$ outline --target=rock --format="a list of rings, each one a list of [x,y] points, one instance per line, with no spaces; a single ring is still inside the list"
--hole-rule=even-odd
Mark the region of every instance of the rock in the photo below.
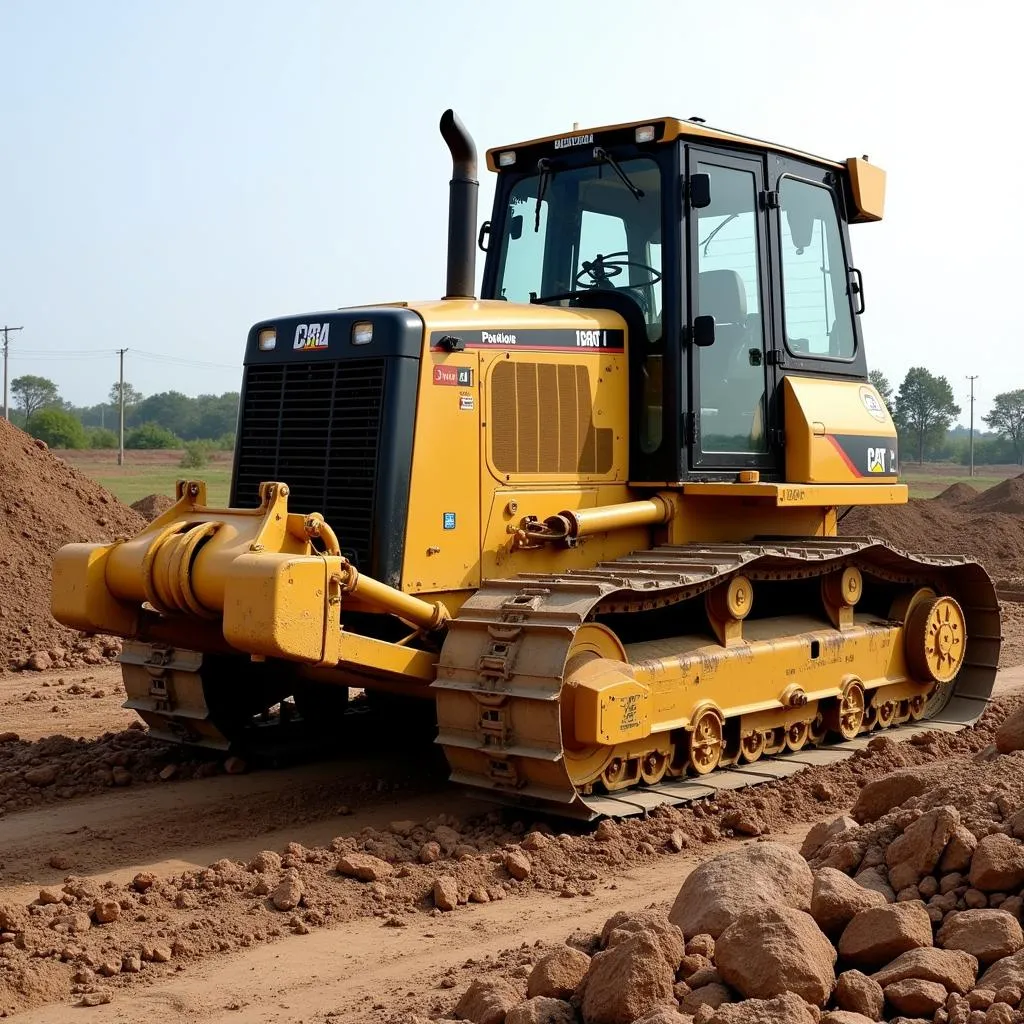
[[[903,902],[865,910],[856,915],[842,932],[838,947],[840,956],[851,965],[876,968],[888,962],[909,949],[932,945],[932,930],[930,918],[923,904],[919,902]]]
[[[859,866],[866,852],[865,844],[852,840],[847,841],[831,841],[825,845],[815,858],[815,866],[819,868],[824,867],[831,867],[851,875]]]
[[[131,954],[126,956],[122,959],[121,968],[122,973],[139,973],[141,969],[142,960],[137,954]]]
[[[718,937],[716,944],[716,966],[724,981],[748,998],[771,998],[787,991],[797,993],[805,1002],[825,1006],[836,982],[834,970],[836,951],[811,917],[804,912],[787,907],[760,909],[744,914]]]
[[[233,775],[238,775],[246,773],[248,769],[247,761],[237,756],[230,756],[224,762],[223,767],[226,774]]]
[[[63,894],[61,890],[47,887],[40,890],[38,898],[38,902],[43,905],[51,905],[63,902]]]
[[[860,1014],[874,1021],[881,1021],[884,1002],[882,986],[875,980],[854,969],[840,973],[834,993],[835,1003],[842,1010]]]
[[[830,1011],[822,1015],[819,1024],[871,1024],[877,1019],[856,1012],[841,1009]]]
[[[666,1006],[657,1009],[635,1022],[633,1024],[693,1024],[694,1018],[689,1015],[682,1015],[674,1008]],[[574,1016],[571,1021],[575,1022],[576,1018]]]
[[[894,903],[897,895],[877,867],[871,867],[863,870],[854,877],[854,881],[859,885],[864,888],[879,892],[884,898],[887,903]]]
[[[721,817],[720,824],[723,829],[730,830],[738,835],[752,836],[760,836],[764,830],[762,823],[756,816],[748,810],[738,808],[729,811]]]
[[[945,950],[932,947],[909,949],[873,975],[871,979],[883,987],[909,978],[939,983],[949,991],[965,995],[973,988],[977,977],[978,963],[975,957],[960,950]]]
[[[951,806],[940,806],[928,811],[907,827],[899,837],[888,846],[886,853],[890,887],[898,891],[907,886],[914,885],[924,876],[934,869],[943,853],[947,843],[960,823],[960,815],[956,808]]]
[[[936,936],[936,943],[944,949],[961,950],[975,957],[984,966],[1011,955],[1024,947],[1024,933],[1019,922],[1011,915],[999,909],[973,909],[950,915],[945,919]]]
[[[48,652],[44,651],[36,651],[29,655],[24,667],[33,671],[43,672],[49,670],[52,666],[52,660]]]
[[[503,861],[504,867],[513,878],[517,880],[523,880],[530,876],[532,869],[532,864],[528,855],[521,850],[512,850],[505,854]]]
[[[299,905],[303,894],[303,885],[299,877],[295,874],[289,873],[284,876],[270,895],[270,899],[276,909],[280,911],[286,911],[294,909]]]
[[[77,1005],[84,1007],[98,1006],[103,1004],[110,1003],[112,999],[112,993],[106,989],[95,989],[81,995]]]
[[[964,892],[963,897],[964,902],[969,909],[980,909],[987,906],[988,900],[984,893],[977,889],[969,888]]]
[[[159,879],[155,873],[147,871],[143,871],[136,874],[133,879],[132,886],[138,893],[145,893],[157,883]]]
[[[169,962],[172,958],[172,951],[170,947],[162,945],[158,945],[151,948],[151,958],[153,962],[160,963],[164,963]]]
[[[848,816],[842,816],[827,822],[823,821],[816,824],[809,830],[800,848],[800,855],[807,859],[812,858],[826,842],[845,832],[856,828],[858,823]]]
[[[809,911],[814,878],[809,867],[796,851],[776,842],[757,842],[714,857],[695,868],[685,880],[669,913],[669,919],[686,934],[707,933],[716,939],[742,912],[778,906]]]
[[[1009,715],[1001,724],[997,730],[995,738],[995,744],[997,749],[1001,754],[1005,754],[1024,749],[1024,708]]]
[[[163,781],[169,781],[175,778],[178,773],[178,766],[175,764],[168,764],[162,768],[158,774],[158,777]]]
[[[977,844],[977,839],[964,825],[960,825],[951,838],[939,863],[939,870],[943,873],[959,872],[964,871],[969,867]]]
[[[118,902],[111,900],[97,900],[94,905],[93,912],[93,918],[99,924],[107,924],[118,920],[121,913],[121,908]]]
[[[115,766],[112,770],[113,785],[120,787],[129,786],[133,781],[133,777],[130,771],[120,766]]]
[[[556,949],[542,957],[534,966],[527,980],[527,997],[545,996],[556,1000],[569,998],[577,988],[588,970],[591,958],[580,950],[566,945]]]
[[[860,792],[851,812],[852,817],[858,822],[863,824],[876,821],[893,808],[902,804],[907,800],[924,792],[930,781],[925,775],[913,770],[905,770],[896,772],[868,783]]]
[[[710,960],[714,958],[715,944],[714,938],[710,935],[706,934],[695,934],[686,942],[685,949],[686,955],[700,955],[705,957]]]
[[[574,1008],[569,1002],[543,996],[535,996],[510,1009],[505,1019],[505,1024],[575,1024],[576,1018]]]
[[[458,884],[455,879],[449,876],[441,876],[434,881],[432,893],[435,906],[442,911],[454,911],[458,904]]]
[[[694,990],[709,984],[721,984],[723,980],[715,967],[709,965],[695,971],[686,978],[686,982],[689,987]]]
[[[92,925],[92,921],[88,914],[82,913],[67,913],[54,918],[51,922],[51,926],[54,930],[71,933],[79,933],[88,931]]]
[[[35,787],[42,787],[50,785],[54,783],[57,776],[57,772],[55,767],[51,765],[44,765],[32,769],[26,770],[23,774],[24,781]]]
[[[678,968],[683,958],[685,950],[683,935],[679,928],[670,922],[664,914],[650,910],[630,912],[619,911],[606,921],[601,933],[601,943],[603,947],[611,947],[639,932],[647,932],[651,934],[661,949],[667,963],[674,974]]]
[[[441,856],[441,848],[439,844],[433,841],[430,841],[423,844],[420,848],[418,858],[421,863],[426,864],[436,862]]]
[[[884,896],[875,890],[865,888],[838,870],[831,868],[823,868],[815,872],[810,911],[812,916],[823,931],[834,935],[840,933],[854,916],[862,910],[875,906],[883,906],[887,902]]]
[[[26,914],[24,910],[19,906],[11,904],[0,904],[0,931],[5,932],[19,932],[24,926]]]
[[[947,995],[945,988],[939,983],[909,978],[884,987],[884,994],[887,1001],[893,1008],[904,1014],[915,1016],[932,1016],[937,1009],[945,1004]]]
[[[521,843],[522,848],[526,850],[533,851],[544,849],[550,845],[550,839],[544,833],[537,831],[530,831],[523,839]]]
[[[356,853],[347,853],[340,857],[336,866],[338,873],[349,877],[353,877],[365,882],[378,882],[390,877],[394,870],[390,863],[372,855]]]
[[[274,851],[264,850],[256,854],[249,862],[247,866],[248,871],[256,873],[275,873],[281,869],[281,856]]]
[[[971,862],[969,880],[972,886],[985,892],[1007,891],[1019,889],[1024,880],[1024,845],[999,831],[985,836],[979,841]]]
[[[509,1011],[520,1002],[520,995],[507,980],[498,978],[474,980],[455,1006],[455,1017],[471,1021],[475,1024],[503,1024]]]
[[[732,995],[727,987],[720,982],[713,982],[692,989],[679,1000],[679,1010],[685,1014],[696,1014],[700,1007],[706,1006],[716,1009],[725,1003],[734,1001]]]
[[[995,991],[1009,987],[1014,987],[1024,990],[1024,949],[1014,954],[997,961],[988,968],[978,981],[977,987]]]
[[[769,1000],[752,999],[730,1004],[722,1004],[708,1020],[708,1024],[818,1024],[818,1016],[814,1009],[793,993],[786,993],[782,996]]]
[[[985,1012],[985,1024],[1016,1024],[1021,1019],[1015,1012],[1013,1008],[1007,1004],[995,1003]]]
[[[648,932],[643,931],[611,948],[595,954],[582,984],[582,1015],[586,1024],[629,1024],[658,1006],[672,1002],[674,977],[655,938]]]

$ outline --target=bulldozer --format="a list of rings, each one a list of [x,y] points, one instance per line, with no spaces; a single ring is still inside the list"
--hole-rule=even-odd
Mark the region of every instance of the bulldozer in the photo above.
[[[248,332],[229,508],[210,507],[202,480],[179,480],[174,505],[135,536],[110,544],[68,544],[54,558],[52,614],[67,627],[120,636],[127,702],[161,739],[240,750],[263,728],[306,728],[321,737],[338,731],[352,691],[361,691],[399,725],[412,701],[430,701],[453,781],[490,797],[569,816],[625,815],[707,794],[724,774],[773,777],[773,763],[818,763],[884,729],[957,728],[978,718],[993,688],[1001,638],[995,587],[982,566],[966,558],[908,554],[876,539],[839,536],[838,521],[849,506],[905,504],[894,421],[868,376],[862,329],[865,283],[851,256],[849,226],[882,219],[886,174],[864,156],[838,161],[713,128],[700,119],[659,118],[555,135],[487,150],[487,167],[497,174],[492,214],[477,230],[478,151],[451,109],[439,124],[452,159],[445,296],[263,319]],[[476,250],[486,253],[480,297],[476,297]]]

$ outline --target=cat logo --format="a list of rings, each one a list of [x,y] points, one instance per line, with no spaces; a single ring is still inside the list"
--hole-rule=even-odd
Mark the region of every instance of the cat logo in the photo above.
[[[868,472],[874,474],[879,473],[886,474],[886,464],[887,448],[880,448],[870,447],[867,449],[868,457]]]
[[[315,323],[311,324],[299,324],[296,328],[293,345],[293,350],[322,349],[328,347],[329,323]]]

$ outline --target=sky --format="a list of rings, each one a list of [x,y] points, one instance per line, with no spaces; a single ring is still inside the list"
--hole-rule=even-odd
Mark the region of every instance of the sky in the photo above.
[[[864,275],[866,310],[862,320],[869,363],[897,385],[908,367],[920,364],[948,378],[967,418],[968,374],[974,374],[978,417],[998,392],[1024,386],[1024,358],[1009,296],[1020,292],[1021,204],[1020,62],[1013,4],[979,0],[966,7],[918,2],[746,2],[525,0],[519,3],[309,0],[0,0],[0,324],[25,327],[11,338],[11,375],[43,374],[74,404],[97,404],[117,378],[117,349],[126,348],[126,378],[145,394],[172,389],[194,394],[237,389],[246,330],[264,317],[380,301],[437,297],[443,293],[449,156],[436,128],[442,110],[453,106],[483,149],[571,129],[660,116],[703,116],[711,125],[836,158],[866,154],[888,172],[886,220],[852,227],[853,259]],[[483,170],[480,219],[489,212],[494,176]]]

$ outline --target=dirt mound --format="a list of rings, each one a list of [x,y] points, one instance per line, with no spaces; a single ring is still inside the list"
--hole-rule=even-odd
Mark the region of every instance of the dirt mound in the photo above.
[[[1019,516],[1024,515],[1024,474],[1008,479],[980,493],[971,502],[971,509],[980,512],[996,512]]]
[[[131,507],[148,521],[151,521],[171,508],[175,502],[173,498],[164,494],[150,494],[133,503]]]
[[[959,481],[952,484],[931,500],[951,504],[959,504],[970,500],[978,496],[979,492],[972,486],[963,482]]]
[[[31,437],[0,419],[0,478],[7,483],[0,510],[0,669],[71,667],[98,663],[118,652],[120,643],[86,639],[54,622],[50,614],[50,568],[54,552],[66,542],[107,541],[134,533],[143,527],[146,521],[81,472],[37,445]]]

